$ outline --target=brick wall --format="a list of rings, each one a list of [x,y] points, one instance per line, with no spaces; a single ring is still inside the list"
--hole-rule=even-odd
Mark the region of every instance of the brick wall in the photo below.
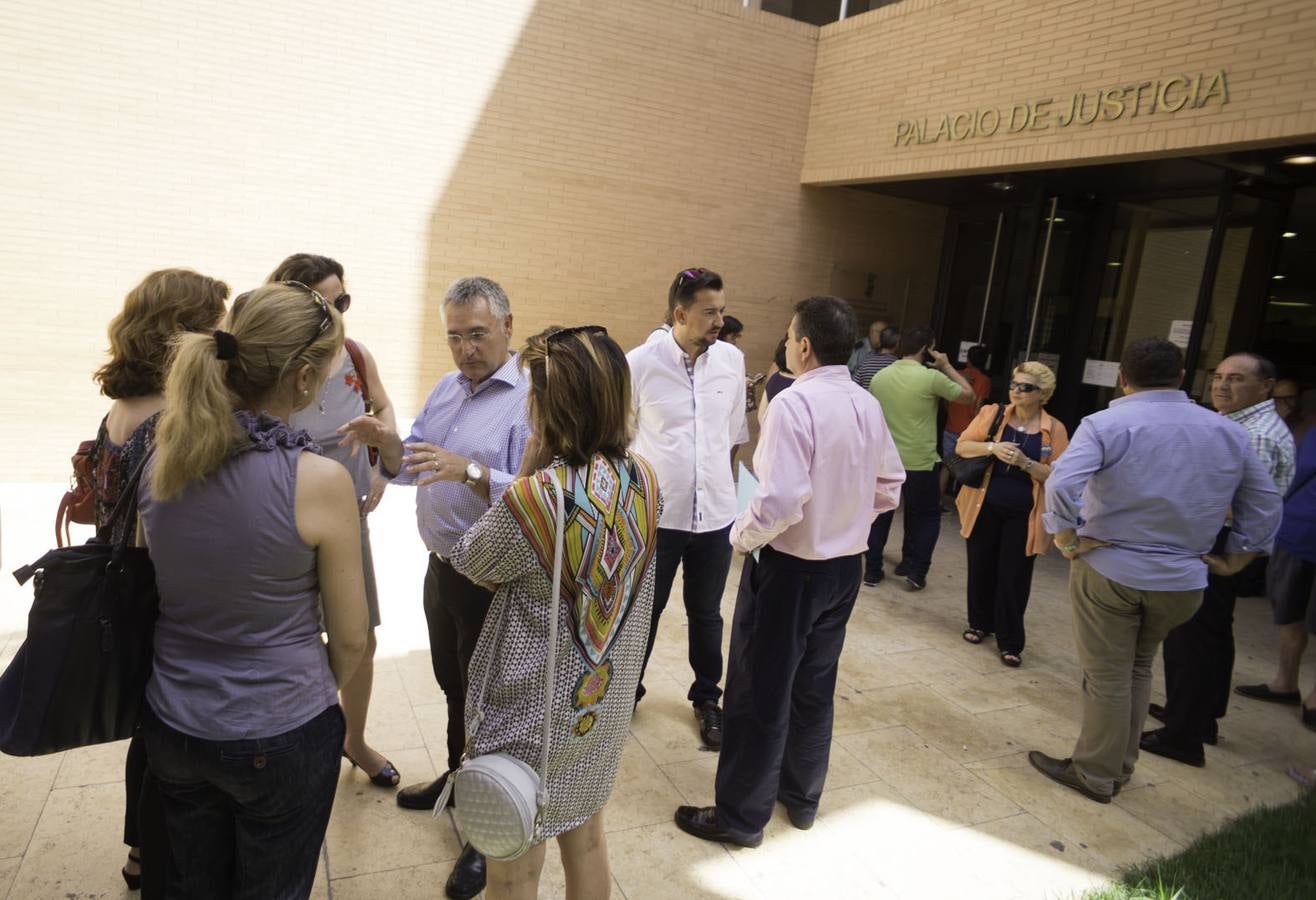
[[[547,323],[601,322],[628,348],[663,317],[666,285],[678,268],[699,263],[726,275],[730,310],[746,322],[750,369],[764,369],[795,298],[835,290],[855,298],[866,316],[894,305],[918,319],[931,307],[944,215],[939,209],[856,191],[821,191],[799,186],[819,30],[726,0],[491,0],[478,4],[405,0],[383,6],[342,2],[230,3],[150,0],[135,5],[83,2],[75,10],[27,3],[0,20],[0,197],[0,278],[6,345],[6,389],[0,397],[0,482],[65,478],[75,443],[91,435],[106,404],[89,380],[106,347],[105,327],[128,288],[153,267],[187,264],[243,290],[256,284],[287,252],[325,252],[345,262],[354,303],[348,329],[374,349],[401,416],[409,417],[437,378],[451,367],[437,313],[442,289],[459,274],[488,274],[508,287],[520,338]]]
[[[1316,135],[1316,9],[1311,0],[1106,0],[1102,3],[1061,0],[908,0],[822,28],[802,181],[807,184],[836,184],[1175,155],[1183,155],[1222,145],[1282,144]],[[1197,109],[1190,102],[1174,113],[1147,101],[1153,88],[1143,90],[1139,116],[1128,102],[1121,117],[1057,127],[1076,92],[1086,93],[1093,113],[1098,90],[1225,70],[1229,103],[1213,98]],[[962,137],[971,130],[972,118],[953,119],[956,114],[994,108],[1007,117],[1014,105],[1054,98],[1034,124],[1012,135],[1003,123],[992,136],[934,140],[943,115],[951,116],[951,129]],[[923,141],[896,142],[900,122],[924,124]],[[1179,106],[1193,88],[1167,84],[1166,107]]]

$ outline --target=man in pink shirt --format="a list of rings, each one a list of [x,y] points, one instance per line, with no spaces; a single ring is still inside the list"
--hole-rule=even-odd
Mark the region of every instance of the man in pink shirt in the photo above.
[[[855,336],[855,315],[845,300],[814,296],[797,304],[785,347],[789,368],[799,374],[790,391],[782,392],[770,407],[753,461],[761,480],[756,496],[733,524],[729,540],[746,555],[735,612],[725,697],[723,742],[716,780],[716,806],[702,808],[683,806],[676,811],[677,827],[699,838],[750,847],[757,846],[777,800],[782,801],[795,828],[806,829],[813,825],[828,766],[837,671],[847,623],[858,593],[870,525],[877,515],[897,507],[905,472],[876,398],[852,382],[846,363]]]

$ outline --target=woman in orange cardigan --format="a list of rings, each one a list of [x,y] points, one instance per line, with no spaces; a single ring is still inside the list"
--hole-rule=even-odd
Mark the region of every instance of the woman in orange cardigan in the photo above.
[[[996,434],[989,434],[999,405],[984,406],[958,439],[955,453],[966,458],[994,456],[979,488],[962,487],[957,500],[963,535],[967,539],[968,583],[967,593],[968,627],[962,634],[965,641],[978,644],[994,631],[1002,663],[1012,667],[1020,666],[1025,637],[1023,621],[1030,590],[1035,555],[1046,552],[1051,542],[1041,523],[1044,506],[1043,482],[1049,477],[1052,463],[1064,452],[1069,440],[1064,425],[1041,409],[1055,391],[1055,374],[1040,362],[1028,361],[1013,370],[1009,393],[1009,401]]]

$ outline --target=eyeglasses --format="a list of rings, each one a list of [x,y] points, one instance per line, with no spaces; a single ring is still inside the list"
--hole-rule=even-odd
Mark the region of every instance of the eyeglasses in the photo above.
[[[1029,383],[1017,382],[1013,381],[1009,383],[1009,390],[1023,393],[1029,393],[1041,390],[1039,385]]]
[[[298,351],[291,359],[299,359],[315,342],[322,335],[332,326],[333,318],[329,305],[323,296],[317,291],[301,282],[295,281],[281,281],[282,285],[300,288],[308,292],[313,300],[320,309],[322,316],[316,332]]]
[[[606,337],[608,333],[605,327],[597,325],[585,325],[561,329],[549,335],[546,339],[546,345],[549,347],[569,337],[580,334],[588,336],[598,335]]]
[[[482,329],[476,329],[464,334],[455,332],[447,334],[447,342],[450,348],[454,350],[459,349],[463,343],[469,343],[477,349],[483,345],[490,337],[490,332]]]

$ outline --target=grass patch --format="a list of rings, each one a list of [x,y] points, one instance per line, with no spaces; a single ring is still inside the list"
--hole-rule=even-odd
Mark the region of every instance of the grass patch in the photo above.
[[[1084,895],[1084,900],[1242,900],[1259,897],[1268,900],[1310,900],[1316,896],[1316,792],[1310,791],[1296,801],[1280,806],[1255,810],[1234,819],[1217,832],[1204,836],[1176,855],[1152,859],[1122,872],[1119,882]]]

